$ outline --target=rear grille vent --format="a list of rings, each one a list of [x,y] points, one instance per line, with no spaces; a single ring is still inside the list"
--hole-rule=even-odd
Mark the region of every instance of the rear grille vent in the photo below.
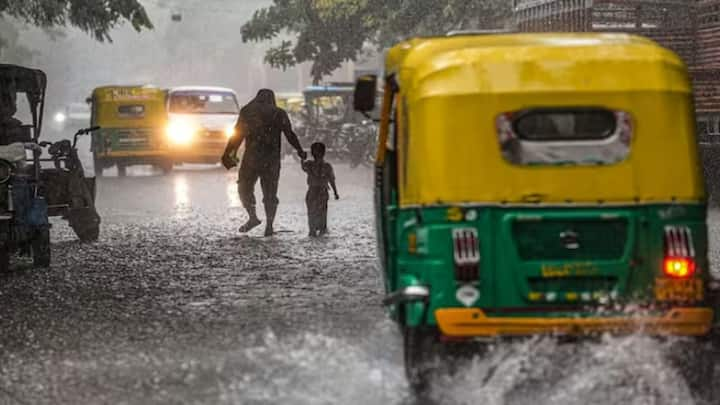
[[[694,245],[691,230],[685,226],[666,226],[664,238],[665,246],[665,252],[667,257],[682,258],[691,258],[695,257]]]
[[[478,234],[477,230],[473,228],[459,228],[452,231],[454,250],[454,258],[456,271],[455,275],[457,280],[463,282],[469,282],[478,281],[479,277],[480,252]]]

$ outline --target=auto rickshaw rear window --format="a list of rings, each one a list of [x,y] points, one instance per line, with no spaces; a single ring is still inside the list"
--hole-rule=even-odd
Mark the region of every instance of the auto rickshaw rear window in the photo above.
[[[622,111],[613,111],[596,108],[578,108],[576,109],[537,109],[500,114],[497,118],[497,133],[501,151],[505,160],[511,164],[529,166],[567,165],[572,166],[610,165],[619,163],[627,159],[630,153],[633,134],[633,126],[630,114]]]
[[[515,132],[520,139],[532,141],[566,141],[599,140],[608,138],[613,135],[617,126],[616,115],[611,111],[599,109],[580,109],[578,110],[533,110],[519,114],[513,119]]]
[[[119,118],[131,118],[135,119],[140,118],[144,118],[145,114],[145,105],[120,105],[117,110]]]

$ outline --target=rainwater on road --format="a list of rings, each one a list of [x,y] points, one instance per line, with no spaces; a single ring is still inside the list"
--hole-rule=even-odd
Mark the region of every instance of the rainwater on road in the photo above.
[[[413,404],[404,377],[399,333],[381,309],[382,283],[376,264],[371,169],[337,166],[341,201],[330,201],[330,236],[319,239],[308,239],[304,204],[305,180],[296,162],[284,163],[276,237],[262,238],[262,226],[244,237],[236,231],[245,218],[236,193],[235,173],[209,167],[181,167],[167,177],[143,168],[134,169],[126,179],[110,176],[98,180],[98,204],[103,220],[100,242],[81,245],[62,221],[53,222],[53,264],[50,270],[33,270],[26,262],[0,279],[0,404]],[[568,345],[541,338],[495,346],[486,357],[466,362],[455,376],[439,379],[431,396],[440,404],[692,404],[686,385],[665,358],[671,344],[635,336]],[[720,213],[711,214],[711,239],[717,240]]]

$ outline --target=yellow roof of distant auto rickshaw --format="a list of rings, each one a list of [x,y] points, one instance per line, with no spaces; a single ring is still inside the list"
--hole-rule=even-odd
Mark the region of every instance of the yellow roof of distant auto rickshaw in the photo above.
[[[463,35],[447,37],[415,38],[402,43],[390,49],[386,58],[386,75],[395,74],[400,84],[414,89],[443,74],[466,68],[470,64],[487,68],[484,75],[475,75],[475,80],[458,82],[455,87],[446,82],[441,89],[431,87],[419,89],[420,93],[415,95],[421,97],[427,92],[434,94],[440,91],[445,93],[512,92],[544,91],[551,88],[557,91],[567,89],[574,91],[607,87],[629,91],[658,89],[687,92],[691,91],[683,61],[674,53],[643,37],[625,34],[535,34]],[[595,74],[591,77],[578,71],[577,64],[605,65],[612,72],[619,68],[628,71],[623,75],[612,75]],[[563,69],[563,65],[574,68],[553,78],[545,77],[537,81],[530,80],[534,72],[550,66],[559,71]],[[633,66],[644,68],[639,70],[633,70]],[[649,70],[644,69],[649,66],[654,66]]]
[[[105,86],[96,88],[93,92],[93,123],[104,128],[135,128],[160,127],[165,125],[167,113],[165,108],[166,90],[147,85],[130,86]],[[120,112],[121,106],[142,106],[142,113],[134,114],[124,114]]]

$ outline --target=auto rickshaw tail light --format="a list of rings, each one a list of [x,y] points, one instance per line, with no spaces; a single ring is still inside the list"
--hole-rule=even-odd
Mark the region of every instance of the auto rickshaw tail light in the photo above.
[[[687,278],[692,277],[695,273],[695,269],[696,267],[694,259],[686,258],[665,258],[663,267],[664,269],[664,274],[669,277],[676,278]]]
[[[480,248],[478,235],[478,231],[474,228],[457,228],[452,230],[454,259],[455,267],[455,279],[462,282],[471,282],[479,280],[480,264]]]
[[[687,226],[667,226],[665,229],[664,239],[665,255],[663,262],[663,274],[668,277],[675,278],[689,278],[694,276],[696,271],[695,250],[692,236],[692,232]]]

